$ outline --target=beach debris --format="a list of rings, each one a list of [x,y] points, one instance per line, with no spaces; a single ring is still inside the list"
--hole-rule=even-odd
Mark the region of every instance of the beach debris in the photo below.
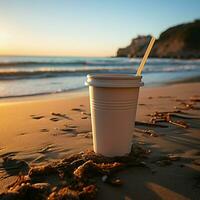
[[[148,129],[143,129],[135,128],[135,131],[138,132],[142,133],[146,135],[148,135],[154,137],[158,137],[159,136],[154,130]]]
[[[63,118],[70,120],[72,120],[72,118],[71,118],[65,114],[57,113],[52,112],[51,115]]]
[[[136,121],[135,124],[135,126],[143,126],[154,127],[167,128],[168,126],[167,125],[152,123],[144,122],[140,121]]]
[[[162,122],[169,123],[182,128],[188,128],[189,126],[190,125],[186,122],[182,120],[173,120],[172,117],[183,118],[183,117],[186,118],[187,116],[183,115],[185,116],[172,112],[155,112],[152,114],[150,114],[151,118],[150,119],[150,123],[155,124]]]
[[[38,120],[44,118],[44,116],[42,115],[30,115],[32,119],[34,119]]]
[[[108,182],[112,185],[115,186],[119,186],[123,185],[123,184],[122,180],[118,178],[113,178],[115,179],[112,179]]]
[[[175,106],[174,108],[180,110],[186,110],[195,109],[194,104],[195,103],[192,103],[180,102],[179,106]]]
[[[174,108],[180,110],[200,110],[200,107],[196,106],[196,103],[200,101],[200,98],[198,97],[192,97],[191,96],[190,101],[184,100],[179,101],[179,103],[180,101],[179,106],[175,106]]]
[[[180,159],[180,157],[173,154],[169,154],[167,155],[161,156],[153,160],[152,163],[156,163],[155,164],[162,167],[167,166],[172,164],[172,162],[177,161],[181,160]]]
[[[184,128],[188,128],[189,126],[185,121],[181,121],[179,120],[175,121],[169,120],[168,122],[174,125]]]
[[[71,200],[82,200],[80,199],[87,200],[91,200],[95,199],[97,191],[97,189],[96,185],[89,185],[87,186],[82,188],[82,191],[80,191],[74,190],[68,187],[65,187],[56,192],[53,192],[48,198],[48,200],[58,200],[62,199]]]
[[[200,119],[200,117],[193,115],[186,114],[176,113],[172,113],[174,112],[168,114],[172,117],[175,117],[185,119]]]
[[[103,173],[100,168],[98,168],[97,164],[92,161],[93,160],[89,160],[87,161],[83,164],[78,167],[74,172],[74,175],[80,179],[86,178],[90,178],[97,175],[102,174],[103,174]]]
[[[51,149],[54,148],[54,145],[50,144],[51,145],[48,145],[42,148],[38,151],[38,153],[42,153],[42,154],[46,153],[53,150]]]
[[[107,183],[113,186],[121,186],[123,183],[120,178],[114,178],[107,175],[104,175],[104,177],[103,175],[101,179],[103,183]]]
[[[108,178],[108,175],[103,175],[101,179],[102,179],[102,182],[107,182]]]
[[[121,186],[123,183],[120,178],[114,176],[116,173],[126,168],[135,166],[146,167],[146,165],[142,160],[148,155],[148,151],[134,144],[131,152],[129,155],[116,157],[106,157],[99,154],[95,154],[93,151],[89,150],[72,155],[66,158],[59,161],[54,162],[47,164],[32,166],[29,170],[25,175],[20,175],[14,183],[9,186],[8,191],[0,195],[0,199],[7,199],[12,200],[17,199],[46,199],[50,200],[67,199],[79,199],[90,200],[95,199],[98,190],[97,189],[96,181],[98,177],[104,182],[109,184],[112,186]],[[50,181],[52,177],[54,181]]]
[[[47,194],[50,189],[44,186],[40,185],[41,186],[35,185],[31,185],[27,183],[22,183],[22,184],[15,187],[9,189],[8,192],[7,192],[0,194],[0,199],[3,200],[27,200],[25,199],[32,200],[39,199],[43,200],[47,199],[45,198],[45,194]]]
[[[31,168],[28,173],[28,175],[33,182],[38,181],[40,181],[44,179],[44,178],[49,176],[53,174],[58,174],[58,171],[57,170],[53,165],[49,164],[44,164],[46,165],[36,166],[31,167]]]
[[[33,163],[40,162],[44,160],[45,160],[45,155],[41,155],[37,157],[31,162]]]

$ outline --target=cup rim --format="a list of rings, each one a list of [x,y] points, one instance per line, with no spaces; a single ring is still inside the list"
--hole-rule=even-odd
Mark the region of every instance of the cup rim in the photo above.
[[[120,74],[104,73],[102,74],[88,74],[87,77],[89,79],[107,79],[111,80],[109,79],[116,80],[138,80],[140,79],[141,81],[142,76],[137,76],[133,74]]]

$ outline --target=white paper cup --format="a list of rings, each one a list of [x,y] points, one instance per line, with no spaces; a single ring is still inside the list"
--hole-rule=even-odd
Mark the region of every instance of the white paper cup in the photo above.
[[[86,83],[89,87],[90,102],[91,116],[92,121],[93,143],[93,147],[95,152],[101,154],[105,156],[121,156],[127,154],[131,151],[132,140],[132,136],[134,128],[137,105],[138,100],[139,88],[144,84],[141,82],[141,78],[130,74],[94,74],[92,75],[88,75]]]

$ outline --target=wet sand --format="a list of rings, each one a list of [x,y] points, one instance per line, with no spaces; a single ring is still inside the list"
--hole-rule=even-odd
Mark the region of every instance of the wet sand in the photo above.
[[[117,175],[123,183],[122,186],[116,188],[108,184],[103,183],[99,177],[97,199],[198,199],[200,191],[200,138],[199,134],[200,128],[200,102],[196,101],[190,101],[190,97],[197,95],[195,98],[199,98],[200,92],[200,83],[174,84],[173,85],[141,89],[137,114],[137,119],[136,130],[133,134],[133,143],[149,151],[148,158],[143,161],[146,167],[135,167],[120,171]],[[1,100],[0,105],[0,192],[5,191],[7,186],[16,179],[18,171],[7,168],[3,164],[3,158],[10,158],[18,160],[22,160],[30,166],[39,165],[63,158],[87,149],[92,149],[92,142],[89,103],[88,95],[86,91],[76,93],[67,93],[60,95],[51,95],[13,99]],[[170,112],[174,113],[181,110],[182,114],[173,117],[173,121],[183,121],[188,127],[182,127],[176,124],[165,122],[157,123],[168,127],[150,126],[140,122],[149,122],[154,112]],[[18,163],[19,166],[24,166],[23,163]],[[166,156],[171,158],[166,160]]]

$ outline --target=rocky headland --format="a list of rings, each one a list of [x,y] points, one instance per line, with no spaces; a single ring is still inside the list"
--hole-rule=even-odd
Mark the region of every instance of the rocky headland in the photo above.
[[[182,24],[172,27],[161,33],[154,46],[150,55],[150,57],[161,58],[172,58],[191,59],[200,58],[200,20],[195,20],[194,22]],[[124,48],[118,48],[116,56],[119,57],[141,57],[143,56],[151,37],[151,35],[147,35],[145,36],[139,36],[136,38],[132,39],[131,44]]]

